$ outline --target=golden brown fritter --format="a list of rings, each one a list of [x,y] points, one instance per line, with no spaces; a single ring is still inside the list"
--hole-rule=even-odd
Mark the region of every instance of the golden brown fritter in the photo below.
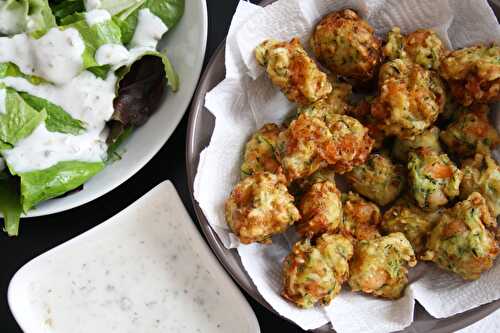
[[[500,167],[488,152],[476,154],[473,158],[463,161],[462,166],[462,171],[464,175],[460,189],[460,197],[464,199],[474,192],[480,193],[484,198],[493,218],[497,218],[500,214]]]
[[[449,200],[453,199],[459,195],[459,189],[463,174],[449,158],[446,154],[439,154],[429,149],[421,148],[411,153],[408,165],[409,177],[409,181],[414,198],[420,207],[429,210],[435,210],[439,207],[447,204]]]
[[[332,134],[332,138],[333,144],[328,146],[325,152],[325,158],[335,172],[342,174],[350,171],[354,167],[365,163],[373,147],[374,141],[368,134],[368,129],[365,127],[356,119],[346,115],[334,115],[331,122],[328,126]]]
[[[403,166],[398,164],[394,164],[386,155],[377,154],[371,154],[365,164],[357,166],[350,172],[346,176],[352,187],[359,193],[373,201],[379,205],[383,206],[388,204],[397,198],[405,186],[405,170]]]
[[[357,15],[357,13],[350,9],[344,9],[344,10],[333,12],[323,17],[315,27],[310,41],[312,49],[320,63],[329,69],[334,73],[350,79],[355,83],[362,83],[371,80],[376,74],[377,67],[380,63],[381,53],[381,44],[378,38],[374,34],[374,29],[364,20]]]
[[[342,220],[342,203],[340,197],[340,193],[333,182],[327,181],[314,183],[301,199],[299,208],[302,218],[296,225],[298,233],[305,237],[312,237],[327,232],[335,232],[338,228]]]
[[[441,268],[455,273],[467,280],[471,280],[478,279],[483,272],[491,268],[499,250],[498,245],[493,234],[487,228],[496,228],[496,221],[490,214],[484,198],[478,193],[474,192],[464,201],[458,203],[451,209],[443,215],[438,223],[431,233],[427,245],[427,250],[422,259],[435,262]]]
[[[350,273],[349,284],[353,291],[360,291],[382,297],[392,299],[400,298],[408,282],[407,273],[407,266],[412,267],[416,265],[416,261],[414,252],[409,242],[402,233],[397,232],[376,239],[359,241],[354,248],[354,255],[350,263]]]
[[[500,101],[500,47],[495,45],[490,46],[478,45],[470,47],[456,50],[448,54],[442,61],[440,71],[441,76],[447,80],[450,86],[452,94],[465,106],[471,105],[473,103],[488,103]]]
[[[326,75],[317,66],[315,62],[311,59],[303,48],[298,38],[294,38],[289,42],[282,42],[274,40],[267,40],[261,43],[255,50],[257,62],[261,65],[266,67],[267,74],[273,83],[282,90],[289,100],[303,106],[309,105],[326,96],[332,91],[332,87]]]
[[[420,134],[434,123],[445,104],[445,89],[442,81],[436,73],[413,63],[409,60],[395,59],[382,65],[379,75],[379,94],[371,106],[371,113],[387,135],[394,135],[402,139],[410,138]]]
[[[240,169],[241,171],[242,178],[253,174],[257,172],[267,171],[273,173],[280,173],[280,164],[276,157],[274,152],[276,148],[278,136],[281,130],[278,125],[270,123],[265,125],[255,133],[247,143],[245,148],[244,161]]]
[[[301,240],[294,245],[291,252],[284,261],[282,275],[283,285],[282,296],[296,305],[301,308],[311,308],[318,302],[322,305],[328,305],[335,296],[340,292],[342,283],[346,280],[349,274],[349,269],[348,260],[352,257],[353,249],[351,242],[348,238],[340,235],[322,234],[313,245],[310,239]]]
[[[333,137],[328,127],[321,119],[310,117],[305,114],[300,114],[297,119],[293,120],[287,129],[280,133],[278,139],[278,156],[285,174],[287,178],[290,182],[298,178],[303,178],[328,165],[324,159],[325,152],[332,143]]]
[[[408,161],[408,155],[410,151],[416,150],[420,148],[424,148],[432,150],[438,153],[442,153],[442,149],[439,140],[439,130],[437,127],[433,127],[410,139],[403,139],[395,138],[392,153],[393,157],[402,162],[407,163]]]
[[[371,104],[374,100],[370,97],[368,97],[359,102],[357,105],[349,110],[348,115],[349,115],[355,118],[359,121],[368,129],[368,133],[371,138],[373,138],[374,142],[373,148],[378,149],[382,148],[385,140],[386,136],[384,132],[380,127],[378,123],[375,118],[371,114]]]
[[[488,118],[489,109],[487,105],[481,105],[477,104],[472,106],[469,110],[460,112],[456,120],[449,124],[447,128],[440,133],[440,137],[450,151],[462,157],[472,156],[479,148],[485,147],[493,150],[500,142],[500,139],[495,129],[491,124]]]
[[[317,101],[310,105],[298,108],[298,113],[304,113],[309,116],[321,119],[327,124],[331,122],[331,116],[334,114],[346,114],[350,109],[349,99],[352,93],[352,86],[348,84],[336,82],[332,84],[332,92],[325,97]]]
[[[342,194],[343,210],[343,220],[340,229],[343,234],[348,234],[358,240],[371,240],[380,237],[380,234],[377,228],[381,221],[381,216],[380,211],[377,205],[365,199],[353,192]]]
[[[440,214],[430,213],[424,211],[411,202],[411,198],[403,197],[396,202],[391,208],[384,213],[381,226],[384,234],[399,232],[403,233],[411,244],[416,254],[421,254],[425,249],[427,237],[439,218]]]
[[[388,34],[387,41],[383,49],[384,56],[390,60],[398,59],[408,59],[415,63],[420,65],[427,69],[438,70],[442,59],[445,55],[446,49],[438,35],[434,31],[427,29],[419,29],[406,36],[402,35],[398,27],[394,27]]]
[[[281,175],[277,175],[267,172],[259,172],[247,177],[239,182],[235,187],[225,204],[225,213],[226,221],[233,232],[239,238],[242,243],[246,244],[254,242],[270,242],[272,235],[284,232],[293,224],[301,218],[298,210],[294,205],[294,198],[289,194],[285,184],[285,178]]]

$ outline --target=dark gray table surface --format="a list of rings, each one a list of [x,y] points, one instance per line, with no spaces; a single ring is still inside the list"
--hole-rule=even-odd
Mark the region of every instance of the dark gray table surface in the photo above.
[[[181,122],[169,140],[152,160],[133,177],[117,188],[106,195],[86,205],[61,213],[49,216],[24,220],[21,226],[20,236],[16,238],[9,238],[4,234],[0,232],[0,333],[11,333],[22,332],[9,311],[7,301],[7,287],[12,276],[19,268],[31,259],[101,223],[125,208],[159,183],[167,179],[171,180],[177,189],[185,205],[194,219],[194,214],[188,190],[185,161],[186,130],[188,114],[186,113]],[[213,52],[225,37],[237,4],[239,0],[207,0],[209,22],[208,41],[205,61],[205,65]],[[274,315],[249,297],[245,295],[256,313],[262,332],[302,332],[299,328]]]

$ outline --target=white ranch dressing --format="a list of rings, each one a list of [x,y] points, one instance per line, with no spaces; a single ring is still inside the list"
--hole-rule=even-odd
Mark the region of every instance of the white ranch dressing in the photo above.
[[[100,65],[114,65],[122,63],[127,61],[130,57],[129,50],[120,44],[104,44],[98,48],[95,54],[95,58],[96,62]]]
[[[6,89],[4,88],[0,88],[0,114],[2,114],[6,113]]]
[[[12,10],[11,8],[7,8],[7,1],[0,0],[0,34],[15,34],[20,32],[23,30],[25,22],[25,16],[21,5],[17,10]]]
[[[38,39],[34,39],[24,34],[19,34],[12,37],[0,37],[0,63],[5,62],[11,62],[17,65],[24,74],[38,76],[56,84],[63,84],[71,80],[81,72],[83,64],[82,54],[85,49],[85,45],[79,33],[76,29],[72,28],[61,30],[57,28],[51,28],[45,35]]]
[[[148,8],[140,10],[138,14],[138,22],[136,27],[134,33],[133,37],[129,45],[129,48],[145,47],[156,48],[157,45],[163,34],[168,31],[168,27],[164,24],[162,20],[151,12]]]
[[[11,149],[3,153],[6,160],[15,171],[20,173],[48,168],[62,161],[78,161],[93,162],[102,161],[106,156],[107,147],[105,143],[106,137],[105,124],[111,117],[113,113],[113,100],[115,96],[116,77],[112,72],[105,81],[90,72],[84,71],[68,83],[64,85],[57,86],[49,84],[33,85],[23,78],[11,77],[0,79],[0,82],[18,91],[26,92],[35,96],[43,98],[61,107],[74,118],[83,121],[87,131],[80,135],[66,134],[48,131],[43,123],[38,126],[32,134],[20,141]]]
[[[111,16],[108,11],[101,9],[95,9],[85,13],[85,19],[87,23],[89,26],[93,26],[97,24],[105,22],[111,19]]]

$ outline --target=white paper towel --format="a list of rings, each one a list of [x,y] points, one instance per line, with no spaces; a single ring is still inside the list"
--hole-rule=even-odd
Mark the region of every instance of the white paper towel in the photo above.
[[[273,38],[287,40],[297,36],[308,46],[307,40],[316,21],[328,12],[348,7],[355,9],[374,26],[378,35],[383,36],[393,26],[400,26],[403,32],[408,32],[421,28],[434,28],[450,48],[459,48],[479,42],[500,42],[500,27],[486,0],[315,0],[280,0],[264,8],[245,2],[240,2],[232,22],[226,42],[226,78],[206,95],[205,106],[216,118],[215,128],[209,146],[202,152],[194,187],[194,195],[208,220],[226,247],[236,247],[245,268],[261,294],[275,310],[305,329],[312,329],[323,325],[329,321],[338,332],[388,332],[402,329],[410,324],[413,319],[414,304],[417,299],[434,317],[446,317],[478,306],[500,297],[500,264],[496,264],[494,268],[475,282],[466,282],[429,264],[421,263],[411,272],[413,277],[404,297],[396,301],[389,301],[344,291],[327,307],[308,310],[299,310],[279,296],[281,286],[280,275],[282,261],[290,249],[294,235],[292,230],[283,236],[274,237],[272,245],[240,245],[236,237],[230,233],[224,218],[224,202],[239,178],[239,172],[244,146],[250,135],[267,122],[282,122],[294,107],[270,82],[254,59],[254,48],[264,39]]]

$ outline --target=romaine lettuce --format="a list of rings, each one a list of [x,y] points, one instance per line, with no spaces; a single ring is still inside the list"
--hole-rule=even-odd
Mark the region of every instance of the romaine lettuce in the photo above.
[[[19,185],[19,178],[10,176],[5,172],[0,172],[0,212],[2,212],[4,221],[4,231],[10,236],[18,236],[20,216],[22,212],[22,207],[20,202]]]
[[[31,33],[39,31],[45,31],[56,25],[55,19],[49,6],[47,0],[0,0],[0,34],[7,35],[12,35],[24,32]]]
[[[93,163],[89,162],[69,161],[65,162],[61,162],[47,169],[28,172],[18,174],[21,180],[21,203],[22,207],[25,212],[40,202],[57,197],[80,186],[103,169],[105,164],[101,162],[97,162]]]

